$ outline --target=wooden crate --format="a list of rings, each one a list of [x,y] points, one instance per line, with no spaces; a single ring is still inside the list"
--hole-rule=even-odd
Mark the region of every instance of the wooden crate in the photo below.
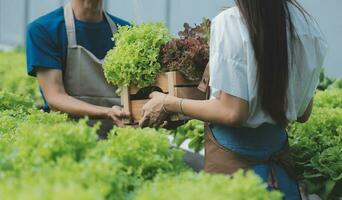
[[[193,99],[198,100],[204,100],[206,94],[197,89],[200,81],[190,81],[185,79],[181,73],[177,72],[168,72],[161,74],[157,77],[156,83],[152,86],[159,88],[163,93],[167,94],[181,98]],[[141,113],[143,105],[150,99],[146,98],[139,99],[133,98],[141,89],[134,87],[123,87],[122,90],[121,100],[125,111],[131,113],[132,119],[126,122],[128,124],[134,124],[138,123],[141,118],[142,118]],[[186,116],[178,115],[174,115],[171,117],[171,121],[175,121],[184,120]]]

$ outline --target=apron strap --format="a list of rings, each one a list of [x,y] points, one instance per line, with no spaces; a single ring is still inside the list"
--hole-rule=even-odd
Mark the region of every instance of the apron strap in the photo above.
[[[112,19],[107,12],[104,12],[104,15],[106,19],[109,24],[113,35],[117,33],[118,29],[117,25],[116,24]]]
[[[67,37],[68,41],[68,46],[71,47],[76,46],[77,44],[76,36],[76,32],[74,16],[71,4],[69,1],[64,7],[64,16],[66,28]]]
[[[68,46],[71,47],[76,46],[77,44],[76,34],[75,21],[73,10],[70,2],[64,6],[64,16],[66,28],[68,42]],[[117,33],[117,26],[111,18],[105,11],[104,14],[104,15],[107,21],[110,26],[111,30],[113,34]]]

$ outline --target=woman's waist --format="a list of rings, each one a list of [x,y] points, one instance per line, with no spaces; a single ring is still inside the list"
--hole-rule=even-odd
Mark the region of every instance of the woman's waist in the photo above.
[[[211,129],[215,138],[217,142],[225,147],[242,154],[247,155],[253,156],[254,155],[258,157],[262,155],[266,157],[271,155],[281,150],[284,145],[287,141],[287,134],[285,129],[280,127],[276,125],[268,124],[264,124],[256,128],[251,128],[245,127],[237,128],[229,127],[221,125],[211,125]]]

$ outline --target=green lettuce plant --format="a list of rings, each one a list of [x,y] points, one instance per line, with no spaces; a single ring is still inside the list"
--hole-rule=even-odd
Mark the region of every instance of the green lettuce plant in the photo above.
[[[0,52],[0,90],[5,90],[16,94],[25,95],[25,97],[35,101],[37,105],[38,104],[42,104],[40,94],[38,88],[38,83],[35,78],[31,78],[27,76],[26,68],[25,55],[24,53],[10,52]]]
[[[333,199],[341,196],[342,172],[341,156],[342,142],[342,108],[315,108],[311,117],[307,123],[303,124],[296,123],[291,125],[288,129],[290,139],[291,151],[293,157],[296,165],[296,170],[301,180],[307,187],[309,193],[315,193],[324,199]]]
[[[10,110],[23,111],[27,112],[30,109],[34,107],[34,105],[33,100],[23,94],[17,94],[10,92],[6,90],[0,90],[0,112]]]
[[[342,108],[342,89],[330,89],[332,90],[321,91],[317,91],[317,92],[314,99],[314,105],[315,107],[334,108]]]
[[[160,47],[169,41],[171,37],[166,26],[161,23],[144,23],[144,24],[131,27],[125,26],[119,28],[118,32],[113,39],[116,43],[116,47],[108,52],[105,58],[103,67],[107,81],[115,86],[132,86],[145,87],[150,85],[155,82],[156,77],[160,71],[161,67],[158,61],[159,55]]]
[[[56,200],[63,199],[67,200],[80,199],[90,200],[94,199],[105,200],[124,200],[129,199],[132,184],[135,184],[134,178],[127,178],[121,168],[121,164],[114,159],[103,158],[93,159],[92,160],[86,159],[80,162],[76,162],[69,157],[63,157],[58,160],[56,165],[52,166],[47,164],[42,164],[39,169],[30,171],[24,171],[20,177],[21,178],[9,177],[3,181],[0,181],[0,199],[5,200],[19,200],[23,199],[28,200],[42,200],[51,199]]]
[[[6,175],[7,173],[11,176],[20,176],[21,172],[36,170],[46,164],[53,166],[60,158],[67,157],[71,158],[77,162],[83,159],[86,155],[88,150],[95,147],[97,140],[96,127],[92,128],[88,126],[84,120],[78,123],[67,122],[52,124],[53,123],[37,124],[32,121],[25,121],[17,125],[15,132],[10,134],[14,137],[0,137],[0,144],[1,148],[0,155],[0,174]]]
[[[262,183],[262,180],[251,172],[245,173],[240,171],[230,177],[221,175],[210,175],[202,173],[201,174],[191,173],[184,173],[174,177],[166,176],[160,177],[153,182],[148,184],[138,191],[134,199],[137,200],[190,200],[188,199],[204,200],[278,200],[282,199],[282,194],[277,191],[268,192],[266,184]]]
[[[138,177],[144,180],[151,180],[157,175],[163,173],[178,173],[187,169],[183,161],[183,154],[180,150],[172,149],[170,147],[169,141],[166,136],[166,135],[154,129],[143,129],[123,128],[119,128],[112,131],[108,141],[103,141],[99,143],[97,153],[103,156],[114,157],[124,165],[125,170],[129,176],[133,176]]]
[[[204,147],[204,123],[198,120],[190,120],[190,121],[183,125],[179,127],[175,130],[170,132],[173,136],[173,143],[175,143],[178,147],[181,146],[188,138],[190,141],[188,147],[196,152],[200,152]]]

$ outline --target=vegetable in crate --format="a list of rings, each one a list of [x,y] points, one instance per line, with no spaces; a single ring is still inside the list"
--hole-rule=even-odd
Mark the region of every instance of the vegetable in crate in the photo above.
[[[185,31],[179,33],[180,38],[172,40],[162,47],[160,54],[160,60],[162,67],[164,71],[179,71],[183,74],[186,79],[193,81],[198,81],[201,79],[206,66],[209,61],[209,44],[208,44],[210,28],[210,20],[205,20],[203,23],[193,28],[188,25],[190,24],[184,24]]]
[[[160,49],[160,47],[168,42],[171,37],[166,26],[161,23],[145,23],[141,25],[130,27],[120,27],[117,34],[114,35],[114,39],[116,43],[116,47],[109,51],[106,56],[103,65],[105,76],[108,82],[115,86],[129,86],[129,85],[141,87],[145,87],[151,85],[160,71],[161,67],[158,61]]]

